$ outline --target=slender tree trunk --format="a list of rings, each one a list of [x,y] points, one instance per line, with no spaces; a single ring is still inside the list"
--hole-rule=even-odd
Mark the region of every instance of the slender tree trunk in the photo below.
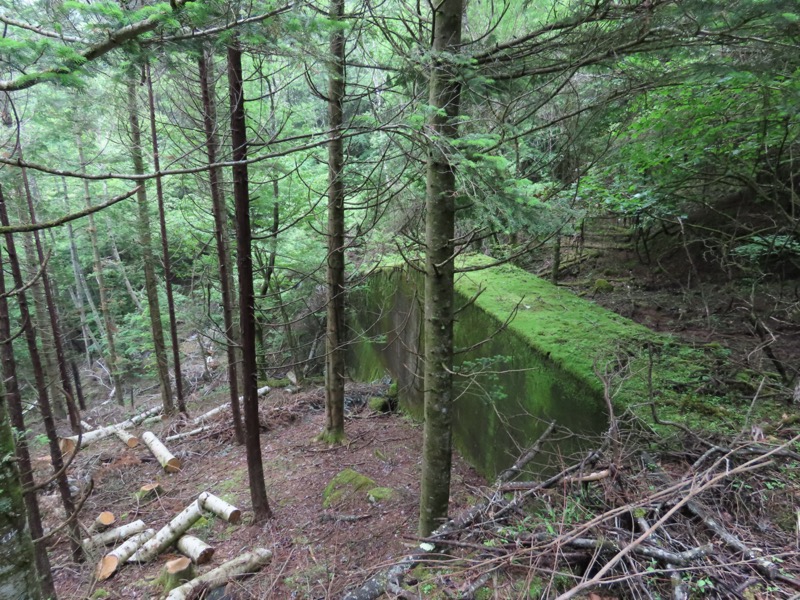
[[[91,364],[92,360],[91,353],[91,347],[98,344],[88,324],[82,285],[80,279],[81,275],[78,261],[73,229],[71,223],[67,223],[67,228],[71,262],[75,284],[75,292],[70,294],[72,297],[79,314],[81,330],[81,336],[83,340],[85,356],[87,364]]]
[[[269,256],[267,266],[264,272],[264,276],[260,290],[259,297],[264,298],[269,293],[271,281],[275,271],[275,266],[277,254],[277,237],[280,225],[279,184],[277,178],[273,180],[273,216],[270,237],[270,245]],[[258,371],[266,378],[267,374],[266,359],[266,345],[264,341],[265,331],[267,323],[263,313],[256,314],[256,328]],[[281,302],[280,297],[277,301]]]
[[[37,279],[30,288],[33,301],[34,309],[31,316],[34,320],[33,324],[41,339],[41,355],[43,359],[43,376],[47,386],[54,385],[58,379],[52,331],[47,322],[47,311],[45,297],[41,281]],[[25,257],[26,275],[28,279],[34,277],[38,270],[36,266],[38,262],[35,252],[32,234],[28,233],[22,236]],[[52,399],[52,408],[54,416],[59,419],[64,419],[67,415],[66,404],[62,395],[56,394]]]
[[[434,7],[433,56],[429,84],[429,105],[434,108],[428,122],[429,138],[426,190],[426,243],[424,363],[424,409],[425,413],[419,532],[421,536],[428,536],[447,515],[450,485],[453,398],[452,385],[453,339],[454,267],[453,263],[456,183],[454,169],[447,154],[447,147],[458,135],[456,119],[459,113],[460,87],[457,77],[457,62],[454,56],[459,51],[464,0],[443,0]]]
[[[254,295],[251,239],[249,186],[247,165],[243,162],[247,157],[247,142],[242,69],[242,53],[238,42],[235,38],[228,47],[228,73],[231,115],[232,159],[237,162],[232,168],[235,205],[241,341],[245,432],[251,500],[256,521],[271,518],[272,514],[266,492],[260,443],[260,434],[255,347],[255,300]]]
[[[143,264],[151,327],[162,401],[165,414],[171,414],[174,410],[160,309],[152,248],[151,231],[146,188],[141,184],[137,192],[139,241],[142,247]],[[144,168],[141,129],[139,124],[136,80],[130,75],[128,82],[128,102],[131,143],[130,151],[135,173],[144,174]]]
[[[61,390],[65,398],[69,420],[73,433],[77,434],[81,429],[79,416],[72,390],[72,385],[67,365],[57,308],[51,286],[47,268],[42,268],[41,273],[41,281],[51,328]],[[36,215],[26,169],[22,168],[22,177],[30,220],[32,224],[36,223]],[[40,236],[38,231],[33,231],[33,238],[39,265],[45,265],[45,256]]]
[[[344,157],[342,134],[343,119],[342,106],[345,93],[345,42],[344,33],[339,25],[344,14],[344,0],[331,0],[329,17],[335,24],[330,40],[330,55],[328,101],[330,140],[328,144],[328,170],[329,174],[327,240],[328,245],[327,266],[326,392],[326,423],[321,438],[330,443],[340,443],[344,437],[344,387],[345,377],[344,320],[345,282],[344,235],[345,224],[343,171]]]
[[[20,433],[16,440],[16,456],[19,467],[19,483],[21,483],[23,499],[29,528],[30,536],[41,541],[34,544],[34,557],[39,578],[39,583],[43,597],[55,597],[55,590],[45,540],[41,539],[44,533],[34,486],[35,485],[27,441],[27,431],[23,416],[21,396],[18,384],[6,292],[4,272],[2,266],[2,255],[0,252],[0,339],[5,396],[12,427]],[[0,499],[3,499],[3,489],[0,487]]]
[[[37,344],[35,331],[24,288],[24,283],[12,233],[5,234],[6,250],[15,288],[17,289],[17,300],[33,371],[40,412],[47,437],[52,465],[55,472],[61,472],[56,481],[66,516],[71,516],[75,510],[66,474],[62,471],[64,463],[58,440],[57,432],[51,409],[48,388]],[[73,559],[81,560],[80,534],[78,520],[74,519],[69,527]],[[0,225],[10,226],[4,197],[0,186]]]
[[[112,225],[110,217],[106,214],[106,229],[108,233],[108,238],[112,252],[112,257],[125,285],[127,293],[139,312],[143,312],[143,306],[132,286],[126,272],[125,264],[122,260],[115,240],[114,229]],[[108,198],[108,193],[106,188],[104,195]],[[107,188],[105,181],[103,186]]]
[[[234,303],[232,285],[232,272],[229,248],[227,214],[222,186],[220,168],[209,168],[209,179],[215,228],[215,234],[222,301],[223,318],[225,331],[231,406],[235,437],[238,444],[243,444],[245,440],[239,400],[239,383],[236,348],[241,341],[234,316]],[[217,124],[215,95],[208,75],[213,73],[213,58],[206,49],[198,60],[200,82],[203,106],[203,118],[206,142],[206,149],[209,164],[216,164],[218,157],[219,144],[216,133]]]
[[[160,176],[156,176],[155,180],[159,214],[160,229],[162,246],[162,256],[164,271],[172,347],[175,378],[176,397],[179,411],[186,414],[186,409],[183,391],[183,383],[180,359],[180,348],[177,331],[177,322],[172,285],[171,262],[169,252],[162,182]],[[150,66],[147,62],[145,66],[148,91],[149,114],[154,166],[156,173],[160,172],[160,159],[155,114],[155,103]]]
[[[119,405],[124,405],[124,391],[119,371],[115,337],[116,329],[113,316],[109,304],[108,295],[103,274],[103,267],[99,249],[97,230],[93,214],[89,214],[88,220],[90,239],[93,255],[94,274],[98,289],[100,304],[100,308],[105,326],[105,336],[107,344],[107,353],[106,357],[116,400]],[[78,154],[82,172],[85,172],[86,163],[85,162],[81,135],[78,133],[77,140]],[[92,203],[88,179],[83,179],[85,206],[90,209]]]
[[[0,546],[0,597],[18,600],[40,600],[43,596],[43,582],[41,578],[37,582],[37,572],[30,532],[25,524],[25,507],[22,497],[20,477],[13,460],[0,460],[0,502],[4,508],[0,513],[0,538],[3,542]],[[14,439],[6,412],[5,402],[0,399],[0,456],[9,457],[14,454]],[[50,597],[55,598],[54,591]]]

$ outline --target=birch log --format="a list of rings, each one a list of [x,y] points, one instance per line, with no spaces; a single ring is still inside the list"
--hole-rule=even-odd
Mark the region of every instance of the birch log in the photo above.
[[[137,550],[128,560],[132,562],[147,562],[155,558],[161,552],[173,543],[180,537],[198,520],[202,517],[202,508],[198,499],[190,504]]]
[[[83,433],[81,441],[82,446],[86,446],[94,442],[114,434],[118,429],[133,428],[148,418],[161,412],[162,408],[161,405],[150,409],[123,422],[89,431]],[[78,435],[62,438],[59,443],[63,454],[69,454],[73,452],[78,440]]]
[[[82,542],[84,549],[90,549],[98,546],[102,546],[118,542],[128,538],[145,530],[146,526],[142,520],[138,520],[133,522],[114,528],[85,539]]]
[[[178,539],[176,546],[180,552],[188,557],[197,565],[201,565],[210,561],[215,552],[214,548],[199,538],[189,535],[184,535]]]
[[[143,544],[155,535],[155,529],[148,529],[133,536],[121,545],[105,555],[97,564],[95,572],[95,576],[98,581],[103,581],[115,574],[118,569],[119,565],[124,564],[138,549]]]
[[[124,429],[119,428],[114,431],[114,433],[117,437],[130,448],[134,448],[138,446],[139,442],[138,438],[132,435]]]
[[[238,524],[241,520],[241,511],[237,508],[214,495],[208,492],[203,492],[198,498],[198,502],[202,508],[214,514],[220,518],[232,524]]]
[[[164,445],[152,432],[148,431],[142,434],[142,440],[156,458],[167,473],[174,473],[180,471],[181,467],[181,461],[170,453],[170,452]]]
[[[169,436],[165,438],[165,442],[171,442],[180,440],[207,431],[211,429],[211,427],[205,425],[194,429]]]
[[[272,559],[272,552],[267,549],[259,548],[236,558],[172,590],[165,600],[187,600],[193,591],[201,586],[212,588],[221,586],[231,579],[255,572]]]
[[[192,424],[199,424],[209,420],[214,417],[224,412],[230,408],[230,402],[221,405],[207,412],[196,417],[192,420]],[[271,388],[269,386],[265,386],[258,389],[257,393],[259,397],[269,392]],[[243,398],[241,395],[238,400],[243,403]]]

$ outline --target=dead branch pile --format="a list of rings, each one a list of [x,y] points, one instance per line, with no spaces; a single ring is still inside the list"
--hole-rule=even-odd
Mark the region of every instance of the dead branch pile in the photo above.
[[[387,591],[398,597],[414,597],[436,588],[448,597],[471,598],[486,584],[503,597],[548,597],[564,600],[604,587],[615,597],[688,599],[710,593],[725,598],[794,597],[800,592],[800,515],[795,497],[779,490],[796,489],[797,445],[800,435],[782,443],[741,444],[728,447],[706,444],[658,457],[644,452],[614,453],[615,458],[599,450],[543,481],[503,481],[502,477],[486,495],[486,502],[445,525],[422,543],[421,550],[345,596],[349,600],[367,600]],[[447,578],[436,575],[446,566]]]

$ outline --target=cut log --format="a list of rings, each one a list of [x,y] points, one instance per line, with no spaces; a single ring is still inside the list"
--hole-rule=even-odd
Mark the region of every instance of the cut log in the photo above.
[[[167,473],[174,473],[180,471],[181,467],[181,461],[171,454],[164,444],[151,432],[147,431],[142,434],[142,440],[162,466]]]
[[[172,590],[165,600],[185,600],[190,597],[192,591],[202,586],[206,586],[210,588],[221,586],[231,579],[253,573],[270,561],[272,557],[272,551],[259,548],[238,557]]]
[[[98,581],[103,581],[114,575],[118,569],[119,565],[124,564],[138,549],[143,544],[155,535],[155,529],[148,529],[133,536],[121,545],[104,556],[98,563],[95,572],[95,576]]]
[[[198,502],[202,508],[214,514],[220,518],[232,524],[238,524],[241,520],[241,511],[237,508],[214,495],[208,492],[203,492],[198,498]]]
[[[186,557],[180,557],[175,559],[167,561],[161,574],[156,581],[156,585],[162,588],[165,594],[178,587],[188,581],[194,579],[195,575],[192,561]]]
[[[230,409],[230,402],[221,405],[207,412],[196,417],[192,420],[192,424],[199,424],[209,420],[214,417]],[[265,386],[258,389],[257,393],[259,397],[264,395],[269,392],[271,388],[269,386]],[[243,402],[243,397],[239,397],[240,402]]]
[[[143,426],[161,422],[163,421],[163,419],[160,415],[157,415],[146,418],[140,424]]]
[[[145,530],[146,526],[142,520],[139,520],[114,528],[85,539],[82,542],[84,549],[89,549],[100,546],[116,543],[126,539]]]
[[[128,560],[132,562],[147,562],[155,558],[161,552],[172,544],[180,537],[198,520],[202,517],[202,508],[198,499],[190,504],[137,550]]]
[[[165,438],[165,442],[171,442],[176,441],[190,437],[209,430],[212,428],[206,425],[187,431],[172,435]]]
[[[139,439],[135,436],[132,435],[122,428],[119,428],[114,431],[114,433],[117,437],[130,448],[135,448],[139,443]]]
[[[214,548],[199,538],[189,535],[185,535],[178,539],[176,546],[180,552],[188,557],[197,565],[201,565],[210,561],[215,552]]]
[[[146,484],[140,487],[139,491],[135,492],[136,499],[140,502],[146,501],[164,494],[165,492],[160,483],[149,483],[151,484]]]
[[[117,429],[133,428],[151,416],[161,412],[162,408],[161,405],[150,409],[123,422],[83,433],[81,440],[82,446],[86,446],[92,443],[116,433]],[[78,435],[63,438],[59,441],[60,447],[63,454],[71,454],[74,450],[78,440]]]

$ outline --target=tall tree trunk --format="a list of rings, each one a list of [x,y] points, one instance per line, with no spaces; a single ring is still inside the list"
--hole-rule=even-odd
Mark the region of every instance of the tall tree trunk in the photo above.
[[[146,292],[150,316],[150,322],[164,414],[171,414],[174,409],[159,302],[155,269],[155,261],[152,251],[152,246],[149,211],[145,185],[141,184],[137,190],[138,220],[138,230],[142,253]],[[136,82],[134,76],[129,76],[127,86],[128,96],[129,124],[131,139],[130,151],[135,173],[144,174],[142,139],[139,121]]]
[[[18,600],[39,600],[43,597],[42,580],[37,581],[37,572],[30,532],[25,525],[25,508],[21,494],[22,485],[14,460],[0,460],[0,503],[5,507],[0,513],[0,539],[4,540],[0,547],[0,597]],[[4,401],[0,400],[0,456],[6,457],[14,454],[14,439],[7,415]],[[56,598],[54,592],[50,596]],[[49,592],[44,592],[45,598]]]
[[[231,406],[235,437],[238,444],[243,444],[245,440],[239,400],[239,382],[236,349],[240,342],[240,338],[234,315],[234,303],[232,285],[232,268],[229,249],[228,222],[222,185],[222,175],[219,167],[213,167],[208,170],[215,227],[215,234],[222,301],[223,319],[225,331]],[[198,60],[203,109],[203,118],[206,143],[206,150],[209,164],[216,164],[218,157],[219,144],[216,133],[217,122],[215,93],[208,75],[213,75],[213,57],[207,49]]]
[[[460,87],[457,76],[457,55],[460,46],[463,0],[443,0],[434,7],[433,23],[432,64],[429,83],[429,105],[433,107],[428,125],[429,135],[426,187],[426,243],[424,355],[424,410],[425,414],[419,533],[423,537],[429,535],[447,515],[450,485],[453,398],[452,385],[453,339],[454,267],[453,263],[456,183],[454,168],[448,157],[447,147],[458,135],[456,119],[459,113]]]
[[[51,409],[47,382],[42,365],[40,354],[37,346],[36,335],[24,288],[24,283],[12,233],[5,233],[6,250],[15,288],[20,314],[32,367],[40,412],[47,437],[51,460],[54,471],[61,474],[56,477],[57,485],[67,517],[71,516],[75,510],[69,487],[66,473],[62,471],[64,463],[58,440],[57,432]],[[79,542],[80,534],[78,520],[74,519],[69,527],[73,559],[80,560],[82,553]],[[4,197],[0,186],[0,225],[10,226]]]
[[[70,247],[70,255],[76,282],[77,294],[81,299],[80,301],[82,305],[84,299],[89,308],[94,322],[101,338],[106,336],[105,328],[87,283],[85,274],[79,260],[72,223],[70,221],[67,225]],[[62,177],[62,184],[64,191],[65,208],[69,209],[68,194],[68,189],[66,177]],[[94,344],[99,346],[98,341],[92,331],[87,318],[86,323],[89,336]],[[53,230],[50,230],[51,236],[51,241],[55,244]],[[88,187],[88,180],[84,180],[84,184]]]
[[[107,352],[106,359],[114,390],[114,397],[119,405],[124,405],[124,391],[119,371],[115,337],[116,328],[113,316],[109,304],[107,291],[103,274],[103,267],[99,249],[97,230],[93,214],[89,214],[88,219],[90,239],[93,255],[94,276],[97,284],[100,302],[100,308],[105,326],[105,334],[107,345]],[[85,172],[86,166],[80,132],[77,137],[78,154],[81,167],[81,172]],[[87,209],[91,207],[92,202],[88,179],[83,179],[84,198]]]
[[[163,192],[161,177],[158,174],[155,178],[162,248],[162,255],[167,299],[175,378],[176,397],[179,411],[186,414],[186,409],[183,391],[183,383],[180,359],[180,349],[177,331],[177,323],[172,284],[171,263],[167,233]],[[160,159],[155,114],[155,103],[150,66],[147,62],[145,66],[148,91],[149,114],[152,145],[154,169],[156,173],[160,173]]]
[[[121,258],[115,239],[114,230],[109,216],[106,214],[106,228],[108,233],[108,237],[112,252],[112,257],[117,268],[124,282],[128,294],[131,300],[139,312],[143,312],[143,306],[132,286],[128,277],[124,263]],[[104,195],[108,197],[107,189]]]
[[[75,285],[75,289],[74,294],[69,290],[79,314],[81,331],[81,336],[83,341],[86,363],[91,365],[92,361],[91,347],[96,346],[97,342],[89,326],[86,312],[83,288],[81,281],[81,271],[77,256],[77,252],[72,224],[68,222],[67,227],[71,263]]]
[[[31,316],[34,320],[33,324],[41,339],[41,356],[43,360],[43,376],[48,387],[55,384],[58,378],[52,331],[48,324],[46,302],[41,280],[37,279],[30,288],[34,306],[34,310]],[[36,257],[32,233],[27,233],[22,235],[23,246],[25,255],[26,276],[29,280],[34,277],[38,271],[37,267],[38,261]],[[52,399],[52,408],[54,416],[59,419],[64,419],[67,415],[66,402],[61,394],[56,394]],[[24,210],[19,214],[24,216]]]
[[[251,500],[256,521],[271,518],[272,514],[266,492],[260,443],[260,434],[255,347],[255,305],[252,260],[248,168],[244,162],[247,158],[247,142],[242,67],[242,53],[238,40],[234,39],[227,49],[231,123],[232,159],[237,163],[232,167],[236,222],[237,254],[241,340],[245,435]]]
[[[29,528],[30,536],[38,540],[34,546],[34,556],[41,592],[44,597],[55,597],[55,590],[45,540],[41,539],[44,533],[34,486],[34,480],[27,440],[27,431],[23,416],[21,396],[18,384],[12,338],[2,259],[0,252],[0,350],[6,402],[12,427],[20,433],[16,440],[16,456],[19,467],[19,483],[21,483],[23,499]],[[3,488],[0,482],[0,499],[3,499]],[[2,590],[2,583],[0,583],[0,593]],[[5,512],[10,509],[6,505]]]
[[[269,249],[269,255],[260,290],[259,297],[264,298],[269,293],[271,280],[274,273],[277,254],[277,237],[280,225],[279,183],[277,178],[273,180],[273,216],[270,234]],[[267,374],[266,361],[266,345],[264,341],[265,331],[267,325],[265,316],[261,313],[256,315],[256,333],[257,347],[258,371],[266,378]]]
[[[326,423],[321,438],[330,443],[340,443],[344,437],[344,392],[345,370],[344,328],[345,294],[344,228],[345,228],[343,171],[344,159],[342,132],[343,119],[342,106],[345,93],[345,42],[344,31],[338,26],[344,14],[344,0],[331,0],[329,17],[334,24],[330,40],[330,55],[328,101],[330,140],[328,144],[328,170],[329,174],[327,240],[328,245],[327,266],[326,394]]]
[[[53,337],[53,344],[61,387],[61,391],[64,395],[67,407],[67,412],[73,433],[77,434],[81,431],[80,419],[72,390],[72,385],[68,369],[66,356],[64,348],[57,308],[51,286],[47,268],[42,268],[41,273],[42,288],[44,292],[46,305]],[[22,168],[22,177],[30,221],[33,225],[37,222],[34,204],[26,168]],[[33,238],[39,265],[45,265],[45,256],[40,236],[38,231],[33,231]]]

